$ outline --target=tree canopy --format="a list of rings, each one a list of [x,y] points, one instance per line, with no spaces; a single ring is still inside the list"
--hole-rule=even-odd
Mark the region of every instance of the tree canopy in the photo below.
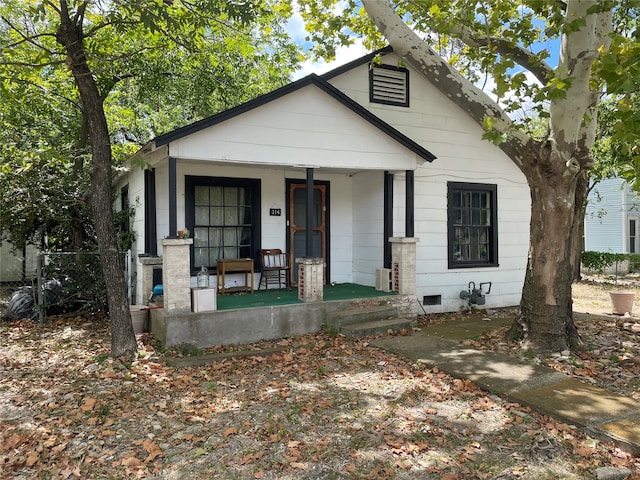
[[[73,10],[85,9],[85,48],[88,63],[96,80],[107,118],[116,165],[154,136],[220,111],[257,96],[285,83],[300,60],[300,50],[287,36],[283,26],[291,8],[266,1],[243,5],[219,1],[169,2],[151,1],[69,2]],[[51,248],[79,248],[94,238],[87,203],[88,182],[87,173],[90,143],[78,91],[65,60],[66,54],[54,37],[58,19],[56,1],[29,2],[6,0],[0,2],[0,117],[4,127],[0,133],[0,189],[3,193],[0,214],[2,232],[18,249],[28,242],[39,243],[46,232]],[[74,219],[82,241],[72,241]]]

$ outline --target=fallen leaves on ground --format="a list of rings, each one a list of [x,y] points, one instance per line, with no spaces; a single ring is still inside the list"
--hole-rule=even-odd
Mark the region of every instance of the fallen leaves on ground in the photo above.
[[[569,351],[542,354],[525,351],[518,342],[508,342],[504,340],[507,328],[495,329],[477,339],[468,340],[465,344],[473,348],[487,349],[521,358],[539,364],[544,365],[583,381],[640,401],[640,318],[628,316],[618,316],[610,314],[611,310],[608,292],[614,287],[601,279],[574,285],[574,320],[582,342]],[[624,281],[627,288],[637,289],[640,283],[637,279],[632,282],[628,278]]]
[[[254,350],[256,354],[220,359],[199,367],[171,368],[160,361],[161,352],[150,335],[139,336],[139,358],[127,365],[109,357],[109,329],[104,318],[63,316],[44,324],[25,322],[0,325],[0,470],[2,478],[33,478],[266,479],[335,478],[358,479],[591,479],[596,468],[603,466],[626,466],[636,471],[637,459],[610,445],[585,436],[574,428],[475,387],[473,383],[453,378],[435,368],[430,370],[369,346],[367,339],[357,340],[321,333],[273,342],[213,349],[217,352]]]

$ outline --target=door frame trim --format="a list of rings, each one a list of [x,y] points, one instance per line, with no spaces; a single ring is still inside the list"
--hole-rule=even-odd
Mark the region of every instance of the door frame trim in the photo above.
[[[326,255],[325,262],[325,281],[327,284],[331,283],[331,273],[330,266],[331,250],[330,215],[331,210],[330,205],[330,181],[314,179],[314,186],[320,185],[325,187],[326,194],[325,205],[325,221],[326,225],[325,232]],[[306,185],[306,179],[302,178],[285,178],[285,190],[286,206],[285,211],[286,219],[285,224],[286,246],[287,252],[292,252],[289,229],[290,207],[289,203],[290,187],[292,184],[301,185]],[[295,265],[295,258],[291,258],[292,269]],[[295,278],[292,274],[291,279]]]

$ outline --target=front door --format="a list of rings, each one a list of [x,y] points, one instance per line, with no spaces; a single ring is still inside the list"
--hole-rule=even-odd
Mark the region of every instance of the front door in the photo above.
[[[307,190],[305,181],[289,181],[288,186],[288,214],[287,222],[288,230],[288,247],[293,263],[296,258],[306,257],[323,258],[325,263],[325,272],[324,277],[326,283],[327,275],[327,198],[328,182],[314,182],[312,230],[312,252],[306,252],[306,239],[308,233],[306,227],[306,206]],[[294,265],[292,276],[292,283],[297,284],[298,274],[298,266]]]

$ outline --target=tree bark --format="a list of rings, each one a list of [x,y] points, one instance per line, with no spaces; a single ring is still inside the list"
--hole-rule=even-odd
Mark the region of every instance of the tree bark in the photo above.
[[[546,145],[539,153],[531,152],[531,157],[538,161],[527,172],[527,179],[530,185],[531,205],[530,239],[528,260],[519,313],[507,335],[510,339],[524,339],[526,347],[533,350],[560,351],[571,348],[579,342],[579,336],[573,320],[572,293],[574,244],[572,234],[575,226],[577,209],[575,205],[577,178],[571,175],[562,175],[559,158],[563,158],[564,153]]]
[[[573,282],[581,281],[581,259],[584,248],[584,230],[587,200],[589,192],[589,176],[587,172],[583,171],[577,179],[575,205],[575,215],[574,230],[571,235],[573,241],[572,250],[572,260]]]
[[[82,16],[83,10],[81,6],[72,20],[66,0],[61,0],[60,5],[60,24],[56,34],[57,41],[65,48],[67,55],[67,62],[76,82],[82,102],[83,114],[88,120],[90,131],[92,158],[90,171],[91,191],[90,200],[94,218],[97,240],[106,287],[111,327],[111,356],[131,359],[137,351],[137,345],[131,319],[124,273],[124,259],[119,249],[113,220],[112,201],[112,155],[109,134],[102,99],[86,58],[83,43]]]

